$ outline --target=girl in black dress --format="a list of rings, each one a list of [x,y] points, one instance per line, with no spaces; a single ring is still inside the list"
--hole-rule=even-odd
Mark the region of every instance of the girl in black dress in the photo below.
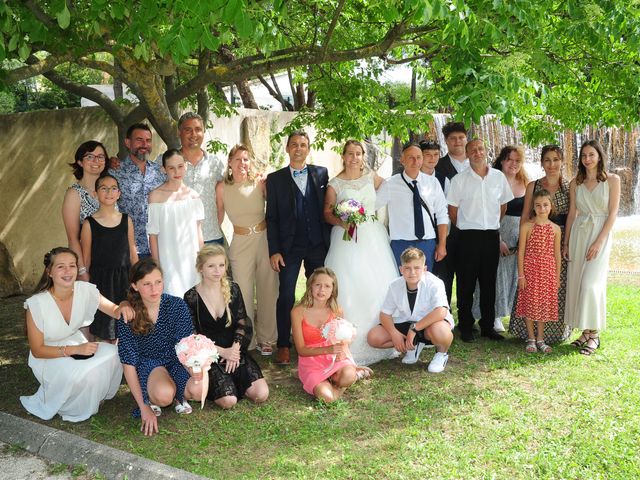
[[[228,260],[223,247],[219,245],[206,245],[198,254],[196,261],[196,268],[202,279],[200,283],[186,292],[184,298],[191,312],[196,333],[203,334],[215,342],[220,358],[219,362],[212,365],[209,374],[210,384],[207,397],[223,409],[230,409],[244,396],[257,403],[261,403],[267,400],[269,392],[267,384],[258,365],[247,351],[252,335],[252,323],[246,313],[241,292],[237,284],[229,280],[227,273]]]
[[[95,188],[100,206],[97,212],[91,216],[83,224],[80,238],[84,264],[89,274],[89,281],[97,286],[102,295],[113,302],[118,303],[126,299],[129,286],[128,278],[130,266],[138,261],[135,244],[132,220],[125,214],[120,213],[116,208],[116,203],[120,196],[118,181],[110,175],[105,175],[97,179]],[[97,310],[94,321],[89,328],[90,332],[93,336],[114,344],[117,337],[115,320]]]

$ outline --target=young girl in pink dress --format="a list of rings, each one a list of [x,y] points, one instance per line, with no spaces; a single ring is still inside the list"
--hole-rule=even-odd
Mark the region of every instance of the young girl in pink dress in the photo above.
[[[532,353],[539,351],[543,353],[550,353],[553,349],[544,342],[544,326],[547,321],[558,321],[558,289],[560,285],[561,248],[561,228],[548,219],[553,212],[550,193],[543,189],[533,194],[533,210],[535,214],[534,223],[527,222],[521,225],[518,249],[518,296],[516,313],[518,317],[524,317],[528,334],[528,339],[526,345],[526,352]],[[534,331],[534,322],[537,326],[537,335]]]
[[[334,272],[325,266],[315,269],[307,281],[306,292],[298,304],[291,311],[293,337],[298,355],[298,374],[306,392],[325,402],[331,402],[339,399],[346,389],[358,379],[370,376],[371,370],[365,367],[357,367],[351,356],[347,344],[342,342],[333,344],[323,337],[322,330],[325,324],[334,318],[342,316],[342,309],[337,305],[338,289],[337,280]]]

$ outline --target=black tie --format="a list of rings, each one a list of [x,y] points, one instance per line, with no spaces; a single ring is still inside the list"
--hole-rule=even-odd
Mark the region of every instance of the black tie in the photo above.
[[[414,224],[415,234],[418,239],[423,239],[425,233],[424,226],[422,211],[421,201],[418,188],[417,181],[413,179],[413,196],[414,218]]]

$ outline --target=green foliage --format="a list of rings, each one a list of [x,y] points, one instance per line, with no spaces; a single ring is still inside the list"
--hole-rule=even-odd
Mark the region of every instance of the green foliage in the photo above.
[[[139,99],[143,113],[160,126],[172,126],[170,107],[182,101],[192,101],[197,91],[215,83],[216,88],[289,69],[317,95],[316,109],[303,112],[297,123],[313,122],[321,131],[321,139],[370,136],[383,129],[406,136],[409,129],[422,129],[432,113],[445,110],[468,123],[488,113],[497,115],[503,123],[521,128],[531,144],[547,140],[552,133],[542,120],[577,130],[587,125],[628,125],[636,123],[640,104],[640,19],[636,2],[621,0],[554,1],[502,0],[405,0],[396,3],[385,0],[266,0],[258,3],[245,0],[212,0],[204,3],[187,0],[96,0],[89,2],[7,0],[0,4],[0,60],[11,59],[22,65],[48,61],[55,65],[73,64],[109,72],[127,84]],[[381,70],[402,61],[417,71],[421,88],[414,103],[400,93],[397,86],[383,84]],[[27,78],[35,73],[5,67],[5,79],[10,83]],[[213,106],[223,115],[231,114],[223,97],[212,94]],[[115,103],[109,115],[121,122],[126,115]],[[175,89],[164,90],[167,76],[172,78]]]

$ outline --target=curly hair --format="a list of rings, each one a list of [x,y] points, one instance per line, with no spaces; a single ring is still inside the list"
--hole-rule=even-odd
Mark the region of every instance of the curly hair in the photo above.
[[[306,290],[303,296],[297,304],[308,308],[312,307],[314,302],[312,291],[312,286],[314,282],[319,275],[328,275],[332,280],[333,285],[332,292],[327,302],[327,305],[335,315],[339,312],[339,307],[337,302],[338,294],[338,287],[337,278],[333,270],[327,267],[320,267],[315,269],[311,275],[307,280],[306,285]]]
[[[225,325],[227,327],[231,326],[232,318],[229,305],[231,301],[231,286],[228,275],[228,266],[229,262],[224,248],[222,245],[212,244],[204,246],[198,253],[196,259],[196,270],[201,274],[203,266],[210,257],[217,256],[222,256],[225,261],[225,275],[222,276],[221,281],[221,290],[227,316],[227,321]]]

